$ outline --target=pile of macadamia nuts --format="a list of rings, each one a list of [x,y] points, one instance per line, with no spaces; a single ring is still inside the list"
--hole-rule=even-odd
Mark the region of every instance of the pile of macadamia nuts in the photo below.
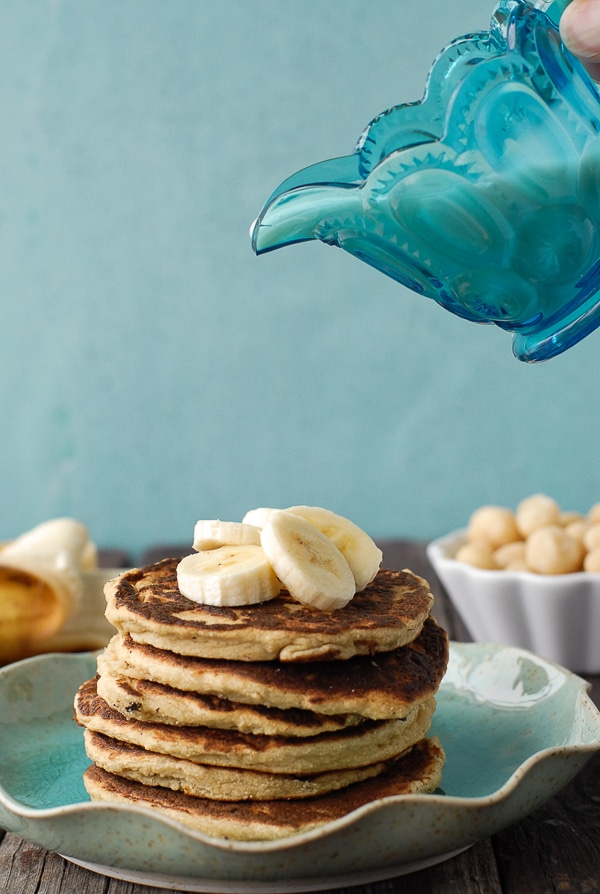
[[[524,499],[514,511],[505,507],[489,505],[477,509],[470,518],[467,530],[467,540],[456,552],[455,559],[480,568],[491,570],[512,570],[554,575],[581,571],[600,572],[600,503],[595,504],[586,515],[576,512],[563,512],[555,500],[542,494],[535,494]]]

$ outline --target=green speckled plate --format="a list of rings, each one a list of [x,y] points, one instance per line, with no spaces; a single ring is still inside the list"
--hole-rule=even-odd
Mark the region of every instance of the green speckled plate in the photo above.
[[[370,804],[320,829],[276,842],[241,843],[207,837],[146,809],[90,802],[80,779],[88,763],[84,750],[82,732],[72,719],[72,701],[78,685],[95,673],[95,655],[46,655],[17,663],[0,670],[0,826],[95,871],[127,880],[184,891],[236,892],[305,891],[363,883],[402,874],[440,861],[526,816],[565,786],[600,747],[600,713],[588,697],[586,682],[573,674],[522,649],[481,644],[451,644],[449,668],[441,686],[432,731],[440,737],[448,755],[440,794],[392,797]]]

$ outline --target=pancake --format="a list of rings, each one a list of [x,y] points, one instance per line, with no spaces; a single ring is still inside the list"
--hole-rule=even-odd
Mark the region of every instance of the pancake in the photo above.
[[[109,773],[94,764],[84,773],[84,782],[87,792],[93,800],[115,802],[145,807],[163,814],[207,835],[236,840],[271,840],[283,838],[318,827],[341,817],[366,804],[386,797],[434,791],[440,783],[444,759],[443,749],[436,738],[422,740],[396,761],[384,772],[370,779],[356,783],[338,791],[305,800],[279,800],[222,802],[191,796],[162,787],[146,785]]]
[[[104,673],[97,681],[97,693],[113,708],[125,717],[147,722],[152,722],[178,726],[207,726],[212,728],[235,729],[241,732],[261,735],[310,736],[354,726],[365,720],[358,714],[326,715],[304,710],[270,708],[257,705],[246,705],[217,697],[179,690],[153,681],[122,677],[115,677]]]
[[[75,701],[75,720],[87,729],[142,748],[201,764],[256,770],[276,774],[310,774],[362,766],[394,758],[427,734],[435,707],[434,697],[414,707],[403,720],[369,721],[355,727],[309,737],[251,735],[232,730],[211,729],[207,727],[176,727],[127,719],[113,709],[96,693],[96,679],[91,679],[79,688]]]
[[[427,618],[418,637],[403,647],[371,657],[357,656],[344,661],[314,662],[308,665],[268,661],[254,662],[207,659],[178,655],[133,641],[130,637],[115,636],[98,659],[98,673],[137,679],[150,679],[181,690],[217,696],[245,704],[258,704],[285,709],[300,709],[328,715],[357,714],[374,720],[404,718],[411,707],[435,695],[446,668],[448,657],[448,637],[432,618]]]
[[[144,805],[210,835],[241,840],[267,840],[285,837],[326,823],[374,800],[391,795],[433,791],[440,782],[445,756],[439,740],[426,738],[435,708],[435,697],[448,664],[448,636],[429,614],[434,601],[427,582],[408,571],[382,571],[343,608],[325,612],[297,601],[285,589],[271,600],[238,607],[203,605],[183,597],[177,585],[177,558],[127,572],[105,585],[106,618],[118,631],[97,659],[97,676],[81,685],[75,699],[75,720],[83,727],[86,752],[93,763],[83,777],[90,798]]]
[[[206,765],[152,751],[86,730],[84,735],[86,752],[96,765],[118,776],[147,785],[164,787],[197,797],[220,801],[295,799],[307,798],[333,791],[383,772],[387,766],[386,762],[379,762],[359,768],[351,768],[311,774],[276,774],[244,769]]]
[[[236,661],[264,661],[276,659],[282,662],[342,660],[358,655],[370,655],[399,648],[413,640],[419,633],[433,605],[433,598],[427,582],[408,571],[380,571],[374,580],[342,609],[326,612],[303,605],[285,591],[270,601],[237,608],[202,605],[192,602],[178,591],[176,570],[179,559],[167,559],[141,569],[134,569],[109,582],[105,588],[108,621],[123,634],[129,633],[135,641],[179,654],[203,658],[232,659]]]

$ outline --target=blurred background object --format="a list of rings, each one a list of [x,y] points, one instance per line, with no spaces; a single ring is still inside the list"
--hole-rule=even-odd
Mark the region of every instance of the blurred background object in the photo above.
[[[105,602],[103,592],[104,583],[118,573],[118,568],[109,568],[108,561],[117,559],[117,552],[99,552],[85,525],[76,519],[58,518],[48,520],[21,534],[13,540],[0,544],[0,665],[47,651],[76,651],[99,648],[105,645],[110,635],[110,626],[104,617]]]
[[[179,0],[169,5],[157,0],[5,0],[0,9],[0,406],[4,426],[0,447],[0,540],[7,540],[49,517],[68,515],[84,520],[99,546],[119,546],[135,557],[156,542],[186,542],[197,517],[238,520],[254,506],[327,505],[378,537],[430,539],[455,528],[481,503],[515,504],[524,492],[549,491],[566,507],[586,507],[600,492],[596,445],[600,438],[600,335],[594,333],[563,356],[533,367],[515,361],[506,332],[462,321],[342,253],[314,243],[256,259],[247,231],[273,185],[308,164],[352,151],[357,135],[375,114],[396,103],[420,99],[432,60],[447,42],[460,34],[488,27],[494,4],[485,0],[422,0],[418,3],[296,0],[293,4],[266,0]]]

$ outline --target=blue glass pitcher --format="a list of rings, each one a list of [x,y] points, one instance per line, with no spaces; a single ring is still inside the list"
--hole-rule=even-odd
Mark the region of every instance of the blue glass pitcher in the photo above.
[[[312,165],[284,181],[271,195],[252,228],[253,247],[257,254],[296,242],[316,239],[338,246],[416,292],[431,298],[453,313],[472,322],[493,323],[513,334],[513,353],[523,361],[543,361],[564,351],[600,326],[600,93],[580,62],[561,43],[557,20],[569,1],[500,0],[493,14],[490,30],[458,38],[442,51],[431,68],[423,100],[393,107],[376,117],[363,131],[353,154]]]

